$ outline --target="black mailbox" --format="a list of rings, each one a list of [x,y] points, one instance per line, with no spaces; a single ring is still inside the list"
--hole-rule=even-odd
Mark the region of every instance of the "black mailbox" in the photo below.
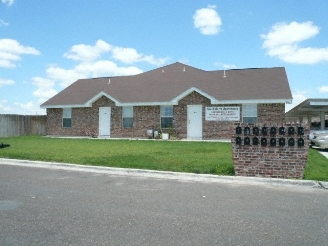
[[[294,135],[295,134],[295,130],[294,127],[288,127],[288,135]]]
[[[270,135],[276,135],[276,127],[271,127],[270,130]]]
[[[279,137],[279,146],[285,146],[285,138],[281,137],[280,139]]]
[[[288,146],[295,146],[295,142],[294,138],[289,138],[288,141]]]
[[[267,127],[263,126],[265,127],[262,127],[262,135],[267,135],[268,130]]]
[[[265,138],[261,138],[261,146],[267,146],[267,139]]]
[[[286,130],[285,127],[284,128],[283,126],[279,128],[279,134],[281,135],[285,135]]]
[[[299,136],[303,136],[304,134],[304,128],[302,127],[298,127],[298,130],[297,131]]]
[[[244,133],[245,135],[249,135],[250,133],[250,127],[246,126],[244,129]]]
[[[258,136],[259,134],[259,128],[257,127],[253,127],[253,135]]]
[[[236,129],[236,134],[239,135],[242,133],[242,128],[239,126],[237,126]]]
[[[242,139],[241,141],[241,137],[238,136],[236,139],[236,143],[237,145],[241,145]]]
[[[244,140],[244,144],[246,145],[250,145],[250,138],[249,137],[245,137]]]
[[[303,147],[304,145],[304,139],[303,138],[299,138],[297,142],[298,147]]]
[[[276,145],[276,138],[271,138],[270,141],[270,145],[271,147],[275,147]]]
[[[257,137],[254,137],[253,140],[253,145],[258,145],[259,143],[259,141]]]

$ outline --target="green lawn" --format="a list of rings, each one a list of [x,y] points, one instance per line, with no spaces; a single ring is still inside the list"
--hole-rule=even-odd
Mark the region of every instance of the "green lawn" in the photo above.
[[[53,138],[37,136],[26,136],[22,137],[1,138],[0,142],[11,144],[11,147],[0,149],[0,157],[7,158],[48,161],[114,167],[160,170],[180,172],[203,173],[222,175],[234,175],[231,148],[231,143],[211,142],[162,141],[160,140],[153,141],[149,140],[117,140],[95,139],[75,139]],[[328,160],[315,150],[310,149],[304,176],[305,179],[314,180],[328,181]]]

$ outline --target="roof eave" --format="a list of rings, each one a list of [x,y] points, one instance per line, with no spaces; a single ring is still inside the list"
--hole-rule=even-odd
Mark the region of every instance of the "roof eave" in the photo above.
[[[211,99],[211,104],[253,104],[272,103],[291,103],[291,99],[264,99],[242,100],[219,100],[213,99],[212,101]],[[174,105],[178,105],[178,101],[176,100],[160,102],[130,102],[122,103],[117,101],[115,102],[116,106],[122,106],[120,107],[129,106],[163,106]],[[41,108],[75,108],[88,107],[92,107],[92,102],[89,102],[85,104],[60,105],[57,105],[41,106]]]
[[[269,104],[276,103],[283,103],[290,104],[292,103],[292,99],[252,99],[248,100],[219,100],[211,101],[212,104],[260,104],[271,103]]]

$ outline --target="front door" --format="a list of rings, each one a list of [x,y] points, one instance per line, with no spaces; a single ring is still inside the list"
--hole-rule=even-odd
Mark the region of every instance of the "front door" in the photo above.
[[[111,112],[111,108],[109,107],[100,107],[99,110],[99,136],[105,136],[110,137],[110,128]]]
[[[187,108],[187,138],[190,139],[202,139],[202,105],[188,105]]]

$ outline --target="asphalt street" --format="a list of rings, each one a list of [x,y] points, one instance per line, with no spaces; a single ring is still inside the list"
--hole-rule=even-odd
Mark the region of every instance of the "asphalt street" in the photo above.
[[[0,245],[172,245],[328,245],[328,190],[321,188],[315,182],[285,181],[279,182],[248,178],[216,177],[205,175],[179,174],[85,167],[27,162],[15,163],[3,160],[0,164]]]

